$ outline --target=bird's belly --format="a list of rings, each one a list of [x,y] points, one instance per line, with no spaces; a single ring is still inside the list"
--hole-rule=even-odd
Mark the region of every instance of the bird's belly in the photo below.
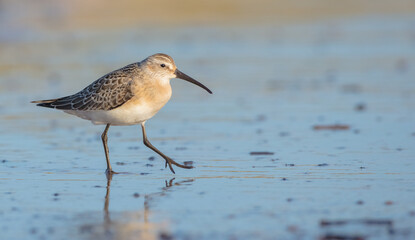
[[[64,111],[77,116],[84,119],[89,120],[94,124],[109,124],[118,126],[139,124],[149,119],[155,115],[161,108],[164,104],[160,106],[156,106],[147,104],[125,104],[117,108],[107,111],[102,110],[92,111],[80,111],[70,110]]]

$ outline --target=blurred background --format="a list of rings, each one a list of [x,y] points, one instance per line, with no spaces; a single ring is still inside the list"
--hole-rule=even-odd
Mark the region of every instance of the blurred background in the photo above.
[[[0,0],[0,162],[0,221],[4,239],[196,239],[412,239],[415,235],[414,182],[415,174],[415,0],[344,1],[322,0],[294,1],[267,0],[257,1],[239,0],[207,1],[121,0],[117,1],[79,0]],[[140,127],[113,127],[109,133],[110,154],[116,172],[129,172],[107,180],[104,175],[105,163],[100,137],[104,128],[56,111],[36,107],[29,101],[64,96],[75,93],[108,72],[160,52],[171,55],[180,69],[209,87],[215,94],[209,95],[202,90],[181,80],[172,80],[173,98],[147,125],[148,134],[154,145],[179,162],[192,161],[196,168],[189,171],[179,169],[174,176],[163,168],[163,162],[141,144]]]

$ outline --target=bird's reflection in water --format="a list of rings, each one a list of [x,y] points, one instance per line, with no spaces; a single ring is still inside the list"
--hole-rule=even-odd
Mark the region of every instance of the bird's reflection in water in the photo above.
[[[110,197],[109,199],[110,194],[110,190],[112,178],[112,175],[107,175],[107,179],[106,192],[104,206],[104,229],[106,237],[111,235],[110,227],[111,225],[111,221],[109,212],[108,207],[109,209],[109,205]]]
[[[154,198],[165,196],[166,194],[172,187],[182,185],[195,181],[192,179],[176,182],[174,182],[175,178],[169,180],[165,180],[165,186],[158,192],[147,194],[144,197],[144,211],[131,212],[123,214],[119,218],[116,214],[116,220],[111,220],[111,213],[109,209],[110,205],[110,196],[112,175],[107,176],[107,182],[104,206],[104,219],[102,231],[93,231],[92,238],[95,239],[150,239],[170,238],[171,237],[167,230],[167,226],[159,223],[151,223],[149,220],[151,203]]]

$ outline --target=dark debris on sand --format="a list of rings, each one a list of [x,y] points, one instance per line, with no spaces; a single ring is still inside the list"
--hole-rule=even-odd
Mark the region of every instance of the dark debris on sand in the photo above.
[[[254,151],[249,153],[251,154],[249,155],[274,155],[274,152],[262,151]]]
[[[350,128],[350,126],[349,125],[341,124],[335,124],[331,125],[315,125],[313,126],[313,130],[319,131],[322,130],[331,130],[335,131],[340,130],[349,130]]]

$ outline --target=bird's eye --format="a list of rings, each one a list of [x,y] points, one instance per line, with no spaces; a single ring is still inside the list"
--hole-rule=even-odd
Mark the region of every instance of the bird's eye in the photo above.
[[[167,66],[164,64],[159,65],[164,68],[165,67]]]

